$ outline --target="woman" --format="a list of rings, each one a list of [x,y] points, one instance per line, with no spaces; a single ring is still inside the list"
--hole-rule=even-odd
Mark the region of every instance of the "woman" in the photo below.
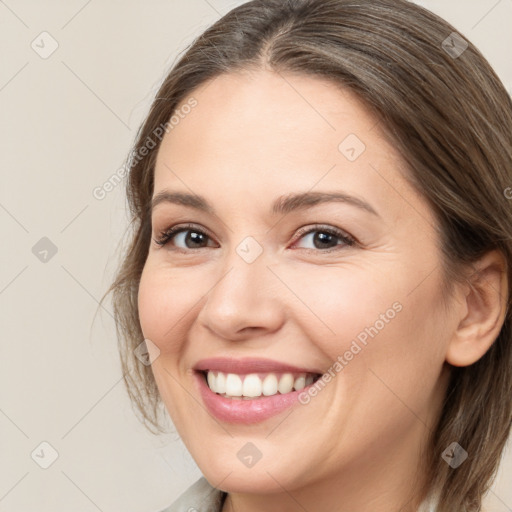
[[[150,428],[161,430],[157,413],[162,402],[204,477],[165,511],[304,511],[335,510],[340,512],[477,511],[494,475],[512,424],[512,352],[510,298],[512,247],[512,106],[508,94],[483,56],[450,25],[426,10],[404,0],[253,0],[231,11],[195,40],[166,78],[141,129],[131,156],[127,192],[133,219],[132,237],[112,288],[125,380],[131,397]]]

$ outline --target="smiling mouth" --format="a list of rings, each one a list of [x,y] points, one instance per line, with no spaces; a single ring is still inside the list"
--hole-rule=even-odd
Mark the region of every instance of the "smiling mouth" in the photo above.
[[[223,397],[241,400],[250,400],[259,399],[276,395],[293,393],[295,391],[299,391],[315,383],[322,375],[318,373],[308,373],[274,372],[239,374],[208,370],[202,370],[201,373],[211,391]]]

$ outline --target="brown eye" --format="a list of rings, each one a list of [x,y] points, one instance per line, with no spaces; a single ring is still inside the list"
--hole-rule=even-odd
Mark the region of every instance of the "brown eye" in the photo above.
[[[313,247],[302,247],[308,250],[319,250],[323,252],[327,252],[330,250],[334,249],[338,246],[351,246],[355,244],[355,240],[347,234],[336,228],[332,227],[316,226],[305,231],[301,231],[299,240],[308,240]]]
[[[181,250],[194,249],[199,249],[207,246],[208,241],[210,238],[208,234],[194,226],[176,226],[163,232],[162,232],[158,238],[153,241],[161,246],[165,246],[172,242],[172,245]]]

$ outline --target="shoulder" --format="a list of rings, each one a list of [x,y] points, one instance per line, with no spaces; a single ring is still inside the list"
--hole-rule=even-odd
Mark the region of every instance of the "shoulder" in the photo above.
[[[226,493],[212,486],[203,476],[182,493],[170,506],[158,512],[220,512],[224,498]]]

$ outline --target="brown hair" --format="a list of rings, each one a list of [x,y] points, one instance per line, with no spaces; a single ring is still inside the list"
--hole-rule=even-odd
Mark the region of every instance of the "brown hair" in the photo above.
[[[451,378],[438,424],[430,436],[430,447],[424,462],[428,477],[428,492],[439,493],[439,512],[477,511],[495,475],[512,423],[512,315],[509,306],[512,287],[512,205],[505,193],[512,184],[512,101],[488,62],[471,43],[466,44],[451,25],[423,8],[403,0],[253,0],[233,9],[195,40],[166,77],[139,132],[129,163],[127,198],[132,217],[130,239],[114,282],[104,296],[113,291],[113,304],[125,382],[136,411],[151,431],[163,431],[158,419],[161,402],[150,366],[143,365],[134,356],[134,348],[143,341],[137,309],[138,286],[149,248],[151,229],[149,204],[153,193],[153,173],[159,141],[144,158],[137,157],[160,126],[165,126],[178,107],[200,85],[223,73],[267,67],[275,71],[322,77],[353,91],[380,116],[381,126],[408,163],[408,180],[427,200],[435,214],[442,253],[446,298],[451,297],[454,283],[466,280],[473,263],[491,249],[499,249],[506,258],[508,278],[507,314],[499,336],[481,359],[467,367],[451,367]],[[469,453],[469,457],[458,469],[452,469],[440,455],[455,440]]]

